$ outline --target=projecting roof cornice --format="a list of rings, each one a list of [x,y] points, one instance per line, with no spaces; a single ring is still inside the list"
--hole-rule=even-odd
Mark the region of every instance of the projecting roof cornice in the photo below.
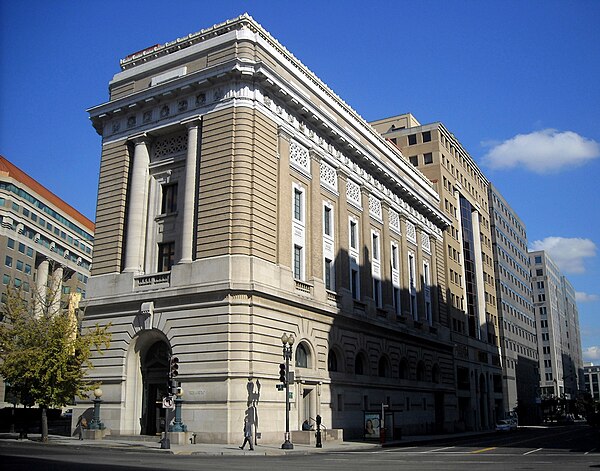
[[[347,156],[352,158],[383,184],[392,189],[442,229],[451,223],[439,209],[439,196],[427,178],[412,167],[399,150],[384,139],[359,115],[247,14],[237,18],[163,45],[154,47],[129,56],[121,61],[122,72],[115,76],[115,83],[133,79],[139,74],[146,76],[155,69],[164,71],[169,64],[184,64],[187,57],[192,58],[201,51],[234,41],[250,41],[267,53],[282,69],[275,69],[265,62],[240,57],[189,73],[185,73],[140,91],[89,109],[90,117],[97,132],[105,137],[114,138],[144,127],[140,119],[130,128],[129,123],[125,124],[123,118],[137,111],[170,105],[171,110],[177,109],[176,100],[211,89],[211,99],[215,95],[214,90],[222,85],[224,89],[218,100],[208,100],[195,107],[185,105],[185,109],[172,112],[168,119],[156,118],[155,110],[153,125],[162,126],[177,119],[183,120],[210,111],[210,107],[234,99],[256,99],[256,97],[242,97],[240,91],[230,84],[249,84],[252,89],[258,84],[263,93],[271,96]],[[284,79],[280,73],[285,69],[294,79]],[[119,119],[122,124],[114,126]],[[109,128],[112,121],[112,136]]]

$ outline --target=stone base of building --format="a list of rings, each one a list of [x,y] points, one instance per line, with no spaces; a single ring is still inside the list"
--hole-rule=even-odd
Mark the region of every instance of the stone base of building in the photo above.
[[[88,440],[102,440],[105,436],[110,435],[110,430],[108,429],[94,430],[89,429],[85,429],[84,431],[83,429],[83,439]]]
[[[196,434],[193,432],[168,432],[168,437],[171,445],[180,445],[193,444],[196,437]]]
[[[316,430],[311,430],[309,431],[291,431],[291,436],[292,442],[301,445],[307,445],[316,446]],[[321,440],[323,444],[328,443],[335,443],[343,441],[343,429],[321,430]]]

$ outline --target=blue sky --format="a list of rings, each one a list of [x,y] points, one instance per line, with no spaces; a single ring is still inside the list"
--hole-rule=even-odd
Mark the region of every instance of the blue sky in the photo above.
[[[600,225],[599,220],[600,138],[600,1],[334,1],[160,1],[152,0],[54,1],[0,0],[0,153],[93,220],[95,209],[101,141],[88,120],[86,109],[106,101],[108,82],[119,69],[119,60],[133,52],[180,37],[247,12],[368,121],[411,111],[422,124],[441,120],[452,131],[525,222],[531,246],[548,249],[579,294],[579,308],[584,358],[600,363]]]

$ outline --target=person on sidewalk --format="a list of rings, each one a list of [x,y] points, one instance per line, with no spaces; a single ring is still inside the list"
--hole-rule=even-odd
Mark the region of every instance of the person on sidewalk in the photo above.
[[[78,429],[78,436],[79,440],[83,440],[83,432],[86,427],[87,429],[87,421],[86,419],[82,414],[79,418],[77,425],[76,425]]]
[[[244,420],[243,433],[244,431],[244,439],[243,444],[239,448],[243,450],[247,442],[249,445],[249,447],[251,451],[255,451],[254,450],[252,439],[252,426],[247,417]]]

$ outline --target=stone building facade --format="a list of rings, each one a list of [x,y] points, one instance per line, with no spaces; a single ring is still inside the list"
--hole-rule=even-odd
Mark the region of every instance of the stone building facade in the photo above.
[[[442,303],[448,314],[451,337],[456,347],[456,370],[459,422],[466,430],[493,428],[497,419],[503,417],[506,407],[503,396],[501,358],[500,353],[498,308],[495,285],[490,209],[488,199],[489,182],[457,138],[440,122],[423,125],[410,113],[376,121],[371,123],[388,141],[400,149],[412,165],[416,167],[432,182],[440,196],[439,207],[452,222],[444,232],[443,249],[446,283],[446,288],[442,294]]]
[[[280,442],[285,424],[285,396],[278,388],[283,333],[294,334],[290,418],[292,431],[320,414],[327,429],[343,429],[345,438],[364,436],[365,416],[385,409],[388,434],[401,427],[404,434],[455,429],[459,423],[451,318],[445,304],[446,289],[444,230],[450,224],[432,184],[366,122],[254,20],[247,15],[126,57],[110,84],[110,101],[90,109],[91,121],[103,140],[97,211],[95,252],[85,323],[112,322],[112,348],[94,359],[93,379],[103,382],[102,420],[113,434],[157,434],[165,411],[156,405],[165,394],[169,355],[178,356],[183,397],[183,421],[201,442],[238,442],[244,417],[248,416],[263,441]],[[91,406],[82,401],[76,412]],[[487,372],[481,373],[487,389]]]

